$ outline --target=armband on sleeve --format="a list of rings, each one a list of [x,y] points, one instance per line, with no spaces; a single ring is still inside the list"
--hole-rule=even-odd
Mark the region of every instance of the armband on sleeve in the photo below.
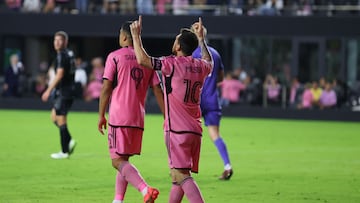
[[[156,70],[161,70],[162,64],[161,60],[159,58],[151,57],[151,61],[153,69]]]

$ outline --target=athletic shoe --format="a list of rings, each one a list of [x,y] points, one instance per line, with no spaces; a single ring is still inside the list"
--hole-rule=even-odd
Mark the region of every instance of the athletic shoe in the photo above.
[[[51,154],[51,158],[56,159],[64,159],[69,158],[69,154],[67,153],[63,153],[61,150],[60,152]]]
[[[69,154],[70,156],[73,152],[76,146],[76,141],[72,139],[71,139],[69,143]]]
[[[219,178],[219,180],[229,180],[233,174],[233,170],[231,169],[229,170],[225,170]]]
[[[120,203],[122,201],[118,200],[113,200],[113,202],[111,203]]]
[[[154,203],[157,198],[159,194],[159,191],[158,190],[154,188],[148,187],[148,191],[146,195],[144,197],[144,203]]]

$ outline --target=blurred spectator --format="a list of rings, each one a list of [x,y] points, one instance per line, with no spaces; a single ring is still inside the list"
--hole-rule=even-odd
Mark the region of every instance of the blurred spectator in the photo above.
[[[338,108],[341,107],[342,104],[346,102],[345,90],[344,92],[344,90],[346,85],[344,85],[342,81],[339,80],[339,82],[337,79],[333,79],[332,83],[332,87],[336,94],[337,100],[337,106]]]
[[[148,14],[146,15],[154,14],[154,10],[153,1],[151,0],[136,0],[137,15],[138,14]]]
[[[20,11],[21,7],[21,2],[22,4],[21,0],[5,0],[7,6],[10,10],[15,11]]]
[[[168,3],[171,3],[171,0],[156,0],[156,13],[160,15],[162,15],[166,14],[168,9],[166,7]]]
[[[77,97],[78,98],[83,98],[83,94],[86,88],[87,84],[87,74],[85,70],[86,66],[86,65],[82,60],[80,57],[77,57],[75,61],[75,67],[76,67],[74,79],[75,81],[75,94]]]
[[[36,77],[35,81],[35,85],[34,90],[36,96],[41,96],[44,91],[45,91],[47,87],[46,74],[44,73],[39,73]]]
[[[205,10],[206,6],[206,0],[192,0],[192,7],[189,8],[189,14],[192,15],[202,15],[206,9]]]
[[[235,77],[229,72],[226,75],[226,76],[223,81],[218,84],[218,85],[221,89],[221,102],[222,106],[227,106],[231,103],[238,103],[240,100],[240,91],[244,90],[247,87],[242,83]]]
[[[27,12],[32,12],[37,13],[41,11],[41,1],[39,0],[24,0],[23,3],[22,7],[22,11]]]
[[[92,68],[92,70],[90,74],[90,78],[92,78],[92,77],[101,82],[102,80],[103,75],[104,71],[104,63],[102,58],[100,57],[97,57],[93,58],[91,62]]]
[[[24,69],[22,62],[19,60],[19,56],[16,54],[12,54],[10,57],[10,64],[5,71],[5,80],[3,86],[3,96],[16,97],[17,97],[21,96],[19,90],[20,85],[21,87],[20,80],[20,76]]]
[[[88,11],[88,0],[75,0],[75,7],[79,13],[87,13]]]
[[[268,74],[266,77],[264,84],[264,88],[266,91],[267,100],[271,103],[278,103],[280,100],[280,93],[281,87],[277,80],[277,78],[272,76],[273,75]]]
[[[120,0],[104,0],[103,5],[103,13],[110,14],[118,14],[120,11]],[[123,4],[125,5],[121,5],[122,7],[127,5]]]
[[[320,77],[319,82],[319,88],[324,89],[325,89],[326,83],[325,77]]]
[[[244,83],[244,82],[247,78],[247,74],[246,71],[245,71],[240,67],[235,69],[234,68],[233,75],[234,76],[239,80]]]
[[[136,13],[135,6],[135,0],[120,0],[120,12],[122,15],[127,14],[134,14]]]
[[[43,11],[45,13],[70,13],[74,8],[73,1],[69,0],[46,0],[46,2],[44,6]]]
[[[289,64],[287,63],[283,64],[282,66],[283,67],[279,66],[274,67],[275,72],[274,75],[278,80],[278,82],[282,85],[286,87],[290,87],[292,81],[291,72],[291,68]]]
[[[41,96],[44,91],[47,87],[47,72],[48,64],[46,61],[42,61],[39,66],[39,70],[38,74],[35,79],[33,86],[33,94],[34,92],[36,96]]]
[[[260,14],[258,12],[259,8],[263,5],[263,1],[261,0],[248,0],[247,7],[247,15],[252,16]]]
[[[301,86],[300,83],[296,77],[295,76],[292,80],[290,90],[290,94],[289,101],[290,107],[296,107],[298,105],[297,100],[298,95],[297,94],[300,87]]]
[[[189,4],[189,0],[172,0],[172,4],[173,14],[176,15],[186,15],[188,14]]]
[[[104,13],[104,1],[102,0],[89,0],[88,5],[87,12],[92,14],[95,13]]]
[[[319,87],[317,82],[315,81],[313,81],[311,89],[310,89],[313,96],[313,106],[319,106],[319,100],[322,93],[322,89],[320,88]]]
[[[335,92],[332,88],[332,86],[328,81],[325,85],[325,89],[323,90],[319,100],[320,109],[329,108],[334,108],[336,105],[337,101],[337,97]]]
[[[228,0],[228,10],[229,14],[240,15],[244,14],[243,13],[243,9],[242,9],[244,5],[244,0]]]
[[[266,2],[261,5],[258,9],[258,14],[261,15],[265,15],[269,16],[280,15],[283,8],[283,1],[281,0],[267,0]]]
[[[311,85],[310,83],[306,83],[305,85],[305,89],[302,95],[302,99],[300,105],[299,103],[298,109],[311,109],[312,107],[313,95],[310,89],[311,89]]]
[[[312,15],[312,6],[310,0],[299,0],[299,2],[295,7],[297,17],[298,16],[307,16]]]
[[[98,80],[93,76],[91,76],[90,79],[90,81],[86,88],[84,95],[85,101],[89,101],[98,100],[100,96],[102,87],[102,82]]]

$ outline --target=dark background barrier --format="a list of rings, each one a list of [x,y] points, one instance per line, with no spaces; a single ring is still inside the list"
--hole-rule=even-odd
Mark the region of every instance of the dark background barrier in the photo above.
[[[347,37],[360,35],[360,17],[356,16],[336,16],[332,17],[322,16],[291,17],[287,16],[202,16],[204,23],[210,31],[210,36],[227,37],[232,37],[241,35],[272,36],[310,36],[333,37]],[[67,14],[37,14],[15,13],[0,13],[0,24],[3,25],[0,29],[0,35],[40,36],[46,35],[52,36],[54,31],[62,29],[67,31],[72,36],[100,36],[104,37],[109,36],[115,36],[122,22],[129,20],[136,20],[138,16],[134,15],[129,16],[125,15],[121,15],[79,14],[75,15]],[[197,20],[198,16],[176,16],[172,15],[166,16],[143,16],[143,35],[147,37],[149,36],[162,37],[174,37],[178,32],[180,27],[187,27]]]

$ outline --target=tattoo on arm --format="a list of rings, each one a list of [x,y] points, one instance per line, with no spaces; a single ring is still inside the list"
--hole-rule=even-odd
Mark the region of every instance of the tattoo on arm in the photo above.
[[[199,45],[201,49],[201,53],[202,59],[209,61],[211,61],[211,57],[207,46],[205,41],[203,40],[199,42]]]

